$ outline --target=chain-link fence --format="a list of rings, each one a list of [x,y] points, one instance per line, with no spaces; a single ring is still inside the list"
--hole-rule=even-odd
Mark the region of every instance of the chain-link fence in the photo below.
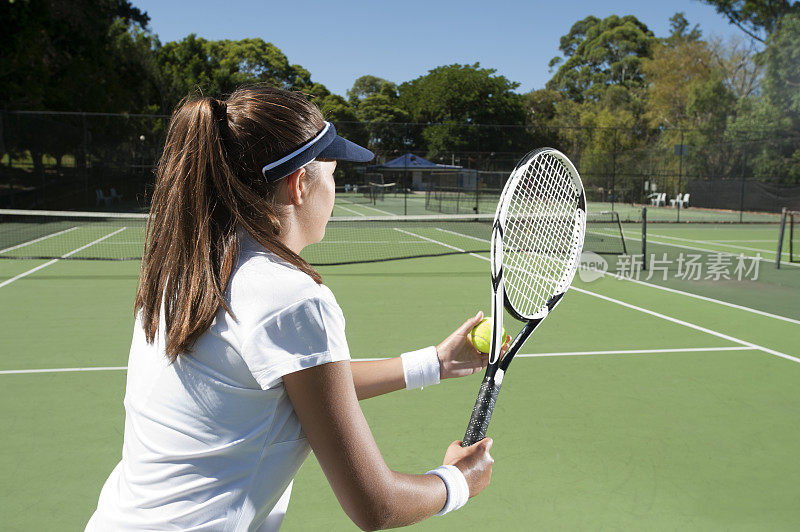
[[[426,210],[450,213],[492,213],[501,188],[517,161],[533,147],[552,146],[566,153],[580,169],[592,210],[617,210],[623,220],[638,220],[641,205],[650,205],[652,221],[775,221],[781,208],[800,209],[800,138],[795,135],[761,131],[740,131],[735,134],[692,130],[642,130],[615,128],[519,126],[512,125],[385,123],[336,122],[338,133],[370,147],[376,154],[376,160],[368,165],[341,164],[335,177],[340,188],[395,183],[390,189],[393,195],[423,196]],[[153,169],[162,148],[169,117],[162,115],[127,115],[4,111],[0,123],[0,208],[146,211],[153,180]]]
[[[153,181],[153,167],[162,149],[169,117],[154,115],[126,115],[74,113],[24,112],[3,112],[0,133],[0,206],[7,208],[31,208],[77,210],[105,210],[138,211],[147,209],[147,192]]]

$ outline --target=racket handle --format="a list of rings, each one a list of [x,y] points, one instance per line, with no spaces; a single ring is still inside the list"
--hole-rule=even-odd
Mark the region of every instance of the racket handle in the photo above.
[[[476,402],[464,437],[461,446],[466,447],[471,445],[481,440],[485,437],[495,404],[501,387],[501,383],[493,379],[489,379],[482,382]]]

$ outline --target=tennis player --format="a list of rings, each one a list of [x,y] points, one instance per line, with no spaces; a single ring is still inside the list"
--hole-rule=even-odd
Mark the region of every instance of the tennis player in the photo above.
[[[351,362],[342,311],[317,272],[298,255],[305,246],[320,241],[333,208],[335,160],[369,161],[374,155],[369,151],[338,136],[333,125],[324,121],[319,110],[298,93],[261,86],[238,89],[225,101],[207,97],[185,101],[173,114],[157,174],[135,307],[136,314],[124,402],[126,413],[122,458],[102,488],[97,508],[85,529],[91,531],[136,530],[277,531],[287,510],[293,478],[312,449],[343,509],[356,525],[366,530],[403,526],[457,509],[489,484],[493,461],[488,438],[464,449],[455,441],[445,450],[444,464],[418,476],[392,471],[384,462],[357,401],[396,390],[434,385],[442,379],[472,374],[484,368],[488,360],[470,345],[466,334],[482,318],[479,312],[439,344],[386,360]],[[436,419],[435,404],[422,423]]]

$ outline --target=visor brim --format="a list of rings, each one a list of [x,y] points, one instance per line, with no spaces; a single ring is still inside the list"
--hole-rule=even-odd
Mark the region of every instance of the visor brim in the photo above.
[[[328,159],[332,159],[340,161],[365,162],[371,161],[375,156],[373,152],[357,144],[337,135],[334,139],[332,143],[319,153],[317,158]]]

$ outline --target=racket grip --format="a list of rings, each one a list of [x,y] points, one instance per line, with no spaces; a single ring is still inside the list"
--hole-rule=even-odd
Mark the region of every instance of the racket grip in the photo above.
[[[476,402],[464,437],[461,446],[466,447],[471,445],[481,440],[485,437],[495,404],[502,384],[492,379],[482,382]]]

